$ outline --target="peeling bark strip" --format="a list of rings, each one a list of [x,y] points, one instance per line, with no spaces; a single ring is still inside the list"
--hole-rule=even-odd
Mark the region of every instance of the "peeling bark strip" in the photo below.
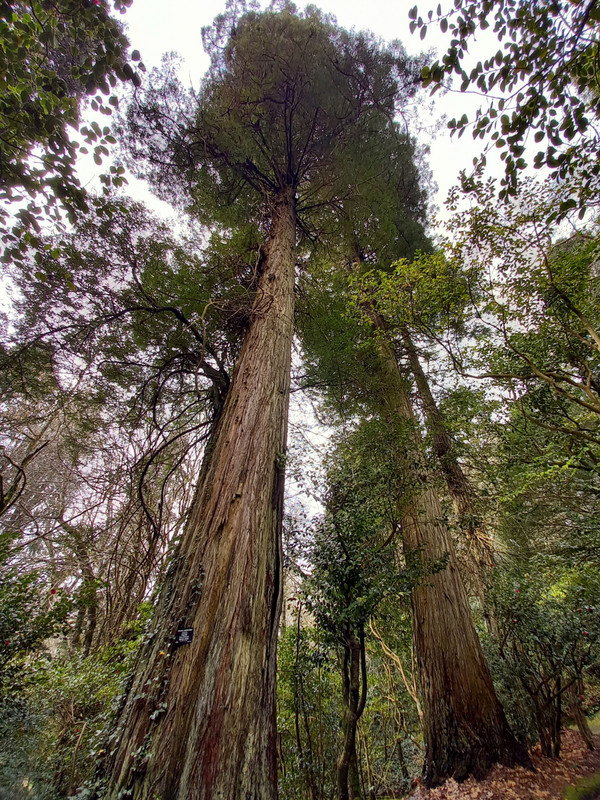
[[[482,779],[494,763],[531,765],[528,755],[512,734],[495,692],[491,677],[472,618],[465,589],[456,562],[453,544],[443,519],[443,513],[437,492],[419,472],[415,457],[421,448],[408,385],[399,372],[393,349],[383,335],[379,340],[380,367],[387,391],[384,400],[384,414],[414,424],[414,448],[409,443],[405,454],[399,454],[399,468],[409,475],[415,488],[404,498],[402,520],[403,546],[407,557],[435,561],[447,556],[449,565],[435,575],[426,576],[411,593],[413,631],[424,716],[425,759],[423,776],[426,786],[434,786],[451,777],[461,781],[471,775]],[[367,311],[375,327],[385,334],[385,322],[374,308],[368,306]]]
[[[294,304],[295,208],[294,192],[289,186],[274,197],[270,238],[251,321],[221,417],[204,464],[188,525],[160,595],[152,638],[142,649],[131,688],[120,712],[114,749],[110,757],[108,799],[148,800],[277,800],[275,691],[276,642],[281,602],[281,529]],[[193,642],[184,648],[172,648],[177,628],[194,628]]]

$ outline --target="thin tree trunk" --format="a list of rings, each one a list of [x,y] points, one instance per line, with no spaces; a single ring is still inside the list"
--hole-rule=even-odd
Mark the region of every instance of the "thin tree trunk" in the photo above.
[[[350,648],[344,645],[342,668],[342,683],[344,707],[344,715],[342,723],[343,748],[336,765],[337,778],[338,800],[349,800],[349,789],[348,785],[350,761],[355,750],[355,729],[351,704],[352,664],[352,653]],[[354,739],[351,737],[354,732]]]
[[[582,739],[590,751],[595,750],[595,746],[592,731],[578,699],[572,709],[572,710],[577,727]]]
[[[358,637],[348,628],[344,633],[344,654],[342,670],[343,697],[345,706],[342,724],[343,740],[342,751],[338,759],[337,766],[338,800],[359,800],[361,794],[356,747],[357,725],[366,703],[367,688],[366,659],[364,633]]]
[[[359,737],[359,752],[364,751],[367,776],[367,786],[364,785],[364,780],[362,787],[364,796],[369,798],[369,800],[376,800],[376,796],[375,781],[371,764],[368,741],[368,738]],[[387,758],[387,751],[386,753],[386,760]]]
[[[361,772],[359,768],[359,762],[357,746],[357,741],[358,733],[357,726],[355,726],[355,735],[354,752],[351,757],[349,765],[348,780],[349,796],[350,800],[362,800],[363,796],[363,792],[361,786]]]
[[[540,739],[540,746],[542,754],[548,758],[552,758],[552,740],[551,731],[552,725],[545,707],[544,700],[541,700],[537,694],[534,698],[534,705],[537,728]]]
[[[452,541],[445,524],[439,498],[427,475],[419,469],[420,438],[411,402],[409,388],[399,371],[394,352],[385,338],[385,323],[376,310],[370,307],[369,314],[379,332],[380,370],[387,392],[383,399],[383,413],[392,420],[397,419],[412,426],[404,453],[399,454],[399,467],[411,486],[403,499],[402,516],[403,547],[408,561],[418,560],[425,564],[447,558],[447,566],[435,574],[424,577],[411,594],[414,639],[424,716],[425,760],[422,778],[427,786],[435,786],[451,776],[461,781],[471,775],[482,779],[496,761],[506,764],[530,764],[527,754],[511,732],[493,686],[491,677],[471,615],[465,588],[458,569]]]
[[[573,716],[575,722],[582,739],[590,751],[594,751],[595,747],[592,732],[587,719],[581,705],[581,698],[583,691],[583,681],[580,678],[567,689],[567,694],[570,712]]]
[[[295,203],[291,187],[273,197],[271,232],[250,324],[221,417],[208,448],[188,524],[168,572],[158,600],[153,631],[138,660],[134,678],[119,714],[116,739],[108,766],[110,800],[123,796],[142,800],[277,800],[275,685],[277,632],[281,605],[281,532],[294,301]],[[174,638],[178,628],[193,628],[193,643],[175,649]]]
[[[317,784],[314,763],[315,763],[309,717],[306,705],[306,700],[304,694],[304,689],[302,685],[301,690],[302,698],[303,718],[306,737],[306,757],[308,774],[309,794],[310,800],[318,800],[320,793]]]
[[[59,523],[72,539],[72,546],[82,578],[82,582],[79,591],[80,597],[79,601],[81,605],[77,616],[76,629],[76,634],[71,641],[75,646],[79,646],[82,633],[85,629],[82,653],[84,659],[88,657],[92,647],[97,623],[98,610],[97,583],[88,548],[84,538],[84,534],[79,529],[63,519],[63,511],[60,512]]]
[[[550,709],[552,716],[552,754],[554,758],[559,758],[561,749],[562,715],[562,682],[560,674],[555,683],[555,689],[551,701]]]
[[[408,770],[402,747],[402,742],[403,740],[400,734],[399,730],[396,742],[396,749],[397,759],[400,766],[400,770],[404,781],[408,781],[410,776]]]
[[[308,716],[305,703],[304,688],[300,664],[300,643],[302,612],[302,603],[298,602],[297,609],[296,644],[295,677],[294,686],[294,707],[296,742],[299,759],[306,776],[307,786],[307,795],[310,800],[318,800],[318,794],[317,783],[314,768],[314,760],[310,727]],[[300,727],[300,715],[301,711],[306,737],[306,754],[304,750]]]

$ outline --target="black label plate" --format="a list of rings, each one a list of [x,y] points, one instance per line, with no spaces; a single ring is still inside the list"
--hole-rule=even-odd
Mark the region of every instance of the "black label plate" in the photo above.
[[[177,630],[175,641],[176,645],[186,645],[191,643],[193,639],[193,628],[185,628]]]

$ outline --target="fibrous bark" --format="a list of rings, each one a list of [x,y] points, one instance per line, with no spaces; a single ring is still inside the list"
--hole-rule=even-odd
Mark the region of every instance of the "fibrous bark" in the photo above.
[[[273,197],[271,231],[250,324],[221,417],[209,445],[188,523],[159,595],[153,629],[139,656],[133,680],[121,708],[107,770],[109,777],[108,798],[127,797],[146,800],[277,800],[275,711],[276,643],[281,602],[281,530],[294,300],[295,200],[290,186]],[[176,648],[173,638],[179,628],[193,628],[193,643]]]
[[[476,509],[475,492],[457,458],[447,426],[429,386],[429,382],[420,362],[418,353],[407,328],[402,328],[401,339],[415,383],[431,438],[433,450],[442,472],[460,524],[465,536],[470,558],[470,583],[475,594],[484,606],[485,600],[486,572],[493,566],[493,556],[490,541],[481,518]]]
[[[383,413],[391,420],[397,419],[407,426],[408,434],[404,453],[399,453],[398,465],[410,489],[401,501],[403,548],[408,561],[417,560],[425,566],[446,559],[446,566],[434,574],[426,575],[411,593],[413,632],[424,717],[425,758],[423,776],[426,785],[433,786],[451,777],[461,781],[471,775],[482,779],[496,761],[510,765],[530,763],[526,752],[512,734],[494,689],[491,677],[471,615],[466,591],[457,566],[453,544],[443,517],[442,507],[434,485],[419,464],[421,443],[410,396],[409,386],[399,370],[393,349],[385,337],[385,322],[371,306],[367,311],[379,335],[380,368],[385,391],[382,401]]]

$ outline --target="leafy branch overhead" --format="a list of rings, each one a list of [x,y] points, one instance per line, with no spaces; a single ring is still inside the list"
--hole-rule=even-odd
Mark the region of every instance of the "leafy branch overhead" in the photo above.
[[[87,101],[97,115],[110,116],[119,103],[116,91],[118,83],[130,81],[135,86],[141,85],[140,73],[145,69],[137,49],[129,53],[129,44],[120,22],[108,14],[108,1],[66,0],[28,3],[12,0],[0,4],[0,144],[0,216],[6,260],[21,258],[27,243],[36,245],[42,219],[49,215],[57,222],[63,210],[73,222],[77,214],[87,210],[86,195],[76,171],[77,155],[92,145],[95,163],[100,165],[115,140],[107,126],[94,121],[82,126],[81,113]],[[123,14],[132,0],[114,0],[114,10]],[[10,222],[9,204],[19,202],[16,218],[16,225]],[[113,172],[111,182],[116,186],[122,183],[122,177]],[[73,135],[78,130],[85,143],[80,146]]]
[[[558,180],[577,175],[581,184],[576,196],[563,199],[558,216],[579,205],[583,216],[587,207],[596,203],[600,172],[598,131],[600,85],[598,75],[600,6],[593,0],[587,3],[557,0],[547,3],[540,0],[454,0],[454,8],[445,12],[440,5],[423,20],[416,5],[409,12],[411,30],[420,30],[421,39],[425,38],[429,25],[435,24],[450,37],[447,53],[422,71],[423,83],[435,91],[454,76],[459,76],[461,92],[474,91],[481,94],[485,103],[471,120],[466,113],[448,122],[449,128],[460,136],[470,126],[474,138],[484,140],[499,149],[505,168],[501,197],[515,194],[519,172],[527,167],[527,154],[531,138],[540,148],[533,157],[533,167],[547,167]],[[486,42],[493,32],[501,47],[488,58],[475,63],[469,56],[469,47],[479,40]],[[480,36],[488,28],[491,33]]]

